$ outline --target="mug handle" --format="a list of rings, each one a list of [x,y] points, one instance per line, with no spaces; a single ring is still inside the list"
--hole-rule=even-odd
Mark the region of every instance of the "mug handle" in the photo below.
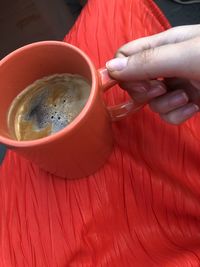
[[[133,113],[137,112],[138,111],[145,106],[143,105],[145,104],[140,104],[135,102],[134,100],[130,99],[129,101],[116,105],[107,107],[109,113],[112,121],[117,121],[122,119]],[[101,86],[102,91],[104,92],[113,86],[117,84],[117,81],[113,79],[110,77],[106,68],[102,68],[98,70],[99,76],[100,76]]]

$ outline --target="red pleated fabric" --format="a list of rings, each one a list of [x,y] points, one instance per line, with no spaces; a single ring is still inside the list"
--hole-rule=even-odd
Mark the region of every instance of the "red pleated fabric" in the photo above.
[[[146,108],[128,118],[112,125],[115,141],[115,147],[105,166],[92,176],[79,180],[68,180],[60,179],[44,172],[35,165],[20,157],[10,150],[0,168],[0,267],[120,267],[138,267],[142,266],[177,267],[200,266],[200,130],[199,115],[179,127],[169,125],[165,123],[155,114]],[[75,25],[64,40],[81,48],[90,56],[97,68],[103,66],[108,59],[112,58],[118,47],[131,40],[162,31],[171,26],[151,0],[89,0]],[[126,93],[116,86],[105,94],[105,99],[108,104],[118,103],[127,99]]]

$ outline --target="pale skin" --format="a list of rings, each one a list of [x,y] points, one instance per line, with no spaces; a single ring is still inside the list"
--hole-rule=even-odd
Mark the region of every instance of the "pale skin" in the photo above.
[[[153,112],[158,113],[162,119],[169,123],[176,125],[181,124],[192,117],[199,112],[200,106],[200,25],[196,25],[176,27],[161,33],[152,36],[146,37],[127,43],[118,50],[116,54],[116,58],[109,61],[106,65],[110,75],[119,82],[120,86],[127,91],[135,101],[144,104],[148,103]]]

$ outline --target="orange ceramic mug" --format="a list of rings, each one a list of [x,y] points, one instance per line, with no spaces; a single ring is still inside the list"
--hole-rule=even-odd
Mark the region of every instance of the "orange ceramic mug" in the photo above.
[[[86,54],[79,49],[67,43],[55,41],[44,41],[25,46],[13,52],[0,61],[0,86],[1,90],[0,111],[0,142],[4,144],[26,158],[37,164],[45,170],[58,176],[68,178],[80,178],[93,173],[104,164],[112,149],[113,141],[111,126],[111,122],[125,116],[131,112],[139,109],[141,107],[131,102],[112,107],[107,108],[102,99],[102,92],[117,83],[109,77],[106,69],[96,70],[93,64]],[[27,86],[36,80],[56,73],[74,73],[84,76],[91,84],[91,92],[88,100],[82,112],[67,126],[62,130],[50,136],[36,140],[28,141],[21,141],[13,140],[10,136],[7,124],[7,116],[9,107],[14,98]]]

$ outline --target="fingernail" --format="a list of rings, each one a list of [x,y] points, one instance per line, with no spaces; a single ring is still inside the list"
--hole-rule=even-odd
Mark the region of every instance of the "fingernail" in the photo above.
[[[148,98],[153,98],[164,94],[165,92],[166,94],[166,89],[165,88],[161,86],[158,86],[150,90],[147,94]]]
[[[183,114],[184,115],[188,117],[194,115],[198,110],[199,112],[199,106],[196,105],[196,104],[192,104],[188,106],[184,109]]]
[[[120,71],[124,69],[125,68],[126,68],[128,60],[128,58],[126,57],[122,58],[116,58],[111,60],[106,63],[106,66],[109,71]]]
[[[130,89],[129,91],[141,93],[146,93],[147,92],[147,88],[144,86],[136,86],[132,88],[131,87],[131,91]]]
[[[187,94],[183,92],[183,93],[175,95],[171,98],[170,103],[169,103],[171,107],[178,106],[184,104],[186,104],[188,101],[189,100]]]

